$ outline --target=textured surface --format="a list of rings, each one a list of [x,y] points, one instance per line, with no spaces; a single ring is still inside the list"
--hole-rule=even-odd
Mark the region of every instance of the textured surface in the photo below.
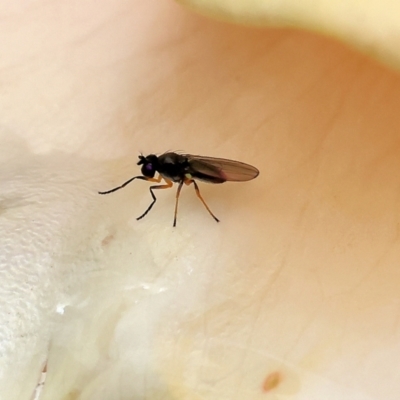
[[[329,0],[306,0],[301,2],[294,0],[177,0],[181,3],[199,12],[213,17],[244,24],[262,26],[300,27],[308,30],[312,30],[335,37],[360,48],[365,52],[389,63],[398,69],[400,64],[400,49],[399,34],[400,26],[397,16],[400,11],[399,3],[395,0],[368,0],[361,2],[357,0],[337,1],[333,2]]]
[[[1,210],[0,217],[1,232],[0,277],[2,284],[0,288],[0,352],[1,361],[0,378],[3,385],[2,395],[10,391],[9,398],[24,398],[36,383],[32,381],[32,369],[39,371],[40,366],[45,364],[51,343],[52,333],[63,305],[70,297],[70,286],[73,281],[74,264],[83,262],[78,253],[74,255],[69,263],[60,263],[60,257],[66,250],[63,245],[68,237],[75,234],[76,221],[88,217],[88,192],[76,176],[79,171],[78,163],[60,155],[34,156],[21,149],[15,143],[11,144],[14,157],[1,164],[0,171]],[[3,135],[2,148],[7,150],[10,144]],[[27,378],[30,383],[26,387],[22,384]],[[82,168],[88,167],[82,163]]]
[[[284,397],[300,400],[398,400],[400,391],[397,364],[400,357],[399,330],[399,173],[400,77],[333,41],[296,31],[250,29],[218,23],[193,15],[169,0],[118,1],[34,2],[30,3],[1,2],[0,34],[8,38],[0,62],[3,89],[0,93],[0,227],[1,242],[0,329],[0,400],[29,400],[44,368],[47,372],[41,400],[193,400],[257,400]],[[179,149],[190,153],[231,158],[254,164],[262,172],[256,180],[246,183],[200,186],[202,194],[221,221],[218,225],[198,201],[192,187],[183,187],[176,230],[172,228],[174,190],[159,191],[157,204],[144,220],[135,220],[151,201],[147,182],[136,182],[109,196],[98,196],[97,190],[109,190],[137,173],[137,154]]]

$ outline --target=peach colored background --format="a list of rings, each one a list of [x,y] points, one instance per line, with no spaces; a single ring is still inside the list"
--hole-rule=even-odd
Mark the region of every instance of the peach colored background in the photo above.
[[[0,399],[30,399],[46,361],[47,373],[42,399],[247,399],[398,399],[400,254],[399,224],[400,218],[400,80],[398,74],[330,39],[294,30],[244,28],[204,19],[167,0],[4,3],[0,6],[2,37],[0,111],[0,224],[1,228],[0,289]],[[108,189],[137,174],[137,153],[163,152],[169,149],[236,159],[256,165],[262,173],[256,180],[246,184],[201,185],[202,193],[221,222],[217,226],[197,200],[191,188],[183,188],[177,229],[171,229],[175,191],[160,193],[155,208],[143,221],[135,221],[151,200],[146,183],[138,182],[111,196],[101,197],[95,192]],[[267,376],[278,373],[277,387],[265,392]]]

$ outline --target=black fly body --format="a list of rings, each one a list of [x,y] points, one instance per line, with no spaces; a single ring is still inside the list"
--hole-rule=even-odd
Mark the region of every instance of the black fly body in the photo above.
[[[220,184],[228,181],[237,182],[242,182],[251,180],[255,178],[259,175],[258,169],[250,165],[237,161],[226,159],[194,155],[186,154],[180,154],[173,152],[168,152],[159,156],[152,154],[146,156],[140,155],[139,160],[137,164],[142,166],[141,169],[142,175],[133,177],[121,185],[110,190],[98,193],[103,195],[111,193],[123,188],[135,179],[139,179],[159,183],[163,180],[166,183],[159,185],[154,185],[149,188],[153,200],[144,213],[136,219],[140,221],[152,208],[156,201],[154,190],[171,188],[174,183],[178,183],[178,188],[176,194],[176,199],[173,226],[176,227],[176,222],[179,197],[183,184],[189,185],[193,183],[196,194],[214,220],[219,222],[218,218],[214,215],[202,197],[198,186],[196,180],[203,181],[209,183]],[[159,177],[155,177],[157,171]]]

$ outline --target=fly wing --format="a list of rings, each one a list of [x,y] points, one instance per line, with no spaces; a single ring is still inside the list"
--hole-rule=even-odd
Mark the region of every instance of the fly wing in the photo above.
[[[237,161],[226,159],[192,155],[185,154],[184,156],[188,159],[190,167],[190,173],[194,178],[213,183],[222,183],[228,181],[248,181],[257,177],[259,173],[258,169],[248,164]]]

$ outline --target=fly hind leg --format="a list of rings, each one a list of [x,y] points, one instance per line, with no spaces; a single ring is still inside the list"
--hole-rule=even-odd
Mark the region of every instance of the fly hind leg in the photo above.
[[[187,179],[186,181],[185,179],[185,184],[189,185],[189,184],[193,183],[195,190],[197,196],[203,204],[209,213],[213,218],[216,222],[220,222],[218,218],[214,215],[208,206],[205,201],[202,197],[198,186],[196,182],[192,179]]]

